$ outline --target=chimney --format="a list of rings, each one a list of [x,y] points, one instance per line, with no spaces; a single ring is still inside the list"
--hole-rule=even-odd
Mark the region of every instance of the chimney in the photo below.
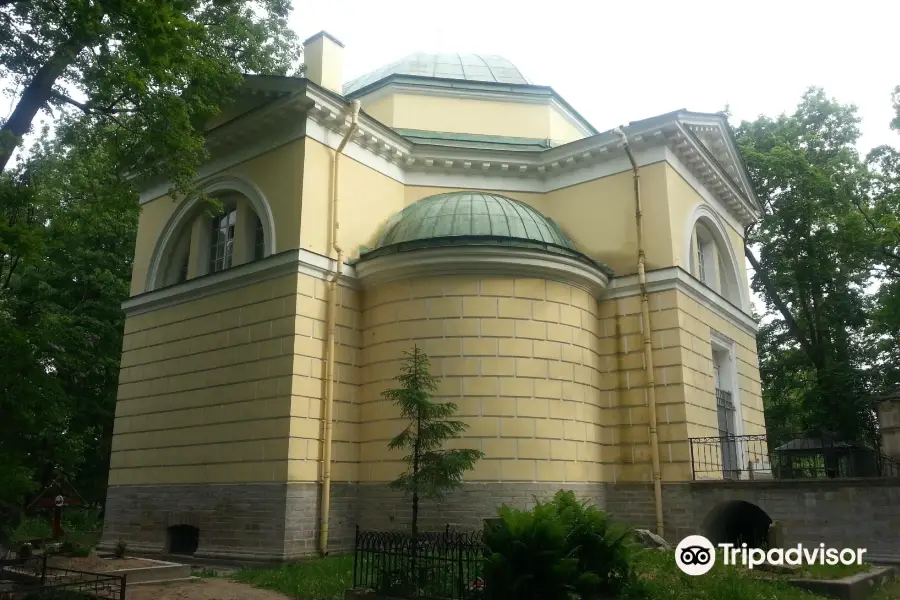
[[[338,94],[342,94],[342,74],[344,45],[338,40],[323,30],[307,39],[303,44],[304,48],[304,61],[306,68],[306,76],[310,81]]]

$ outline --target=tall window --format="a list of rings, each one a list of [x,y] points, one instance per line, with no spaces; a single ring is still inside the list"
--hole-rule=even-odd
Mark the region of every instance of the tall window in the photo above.
[[[698,223],[695,230],[695,252],[694,259],[695,263],[694,268],[697,278],[716,291],[720,291],[720,283],[717,279],[716,274],[717,268],[715,242],[709,230],[702,224]]]
[[[260,218],[256,215],[254,239],[254,260],[261,260],[264,256],[264,251],[265,247],[264,240],[264,234],[262,222]]]
[[[706,264],[706,259],[705,254],[708,250],[705,244],[701,242],[698,235],[696,247],[697,253],[696,259],[697,263],[698,278],[705,283],[707,283]]]
[[[213,220],[211,241],[209,257],[209,272],[214,273],[231,267],[234,247],[234,236],[237,211],[232,209],[227,211],[224,215]]]

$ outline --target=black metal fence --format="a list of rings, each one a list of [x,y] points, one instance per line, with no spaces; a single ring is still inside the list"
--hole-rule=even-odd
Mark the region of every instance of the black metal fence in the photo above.
[[[765,435],[732,435],[713,437],[689,438],[693,479],[791,479],[869,477],[900,477],[900,462],[885,455],[878,449],[859,443],[841,441],[828,434],[801,434],[793,436],[785,436],[777,440]]]
[[[0,600],[91,600],[95,599],[114,600],[125,600],[126,576],[121,576],[60,568],[48,565],[48,555],[0,561]]]
[[[448,525],[443,532],[419,532],[415,540],[409,531],[377,531],[361,532],[357,526],[354,557],[354,588],[370,589],[382,594],[406,598],[427,598],[451,600],[476,600],[483,596],[482,573],[484,554],[481,532],[457,532]]]

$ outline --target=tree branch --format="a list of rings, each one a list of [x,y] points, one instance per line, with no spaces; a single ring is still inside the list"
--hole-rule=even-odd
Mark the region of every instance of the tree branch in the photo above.
[[[74,106],[80,109],[86,114],[91,114],[93,109],[86,103],[81,103],[55,90],[51,90],[49,97]]]
[[[83,103],[75,100],[70,97],[55,90],[51,90],[50,97],[78,108],[88,115],[99,114],[108,115],[133,112],[131,109],[115,109],[114,107],[124,96],[124,94],[109,107],[97,107],[90,101]]]
[[[51,95],[53,87],[58,79],[72,63],[85,45],[83,41],[71,38],[59,46],[51,57],[37,71],[24,90],[10,117],[0,130],[0,172],[4,171],[22,137],[28,132],[37,113],[45,106]]]
[[[808,339],[804,334],[784,301],[779,297],[773,284],[767,273],[762,269],[760,264],[749,248],[745,245],[745,255],[763,286],[769,298],[779,311],[792,335],[802,347],[808,358],[812,361],[814,356],[813,349]]]

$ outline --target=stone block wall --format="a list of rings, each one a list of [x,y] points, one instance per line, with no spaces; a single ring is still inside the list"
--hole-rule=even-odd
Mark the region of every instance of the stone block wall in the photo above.
[[[827,547],[866,548],[870,557],[900,557],[900,478],[875,479],[788,480],[776,481],[703,481],[663,484],[664,527],[667,540],[675,544],[688,535],[704,534],[708,516],[714,509],[726,503],[744,501],[759,507],[773,520],[782,523],[785,544],[792,546],[800,543],[813,547],[823,542]],[[606,491],[606,509],[613,517],[637,527],[655,528],[655,510],[651,484],[609,484]]]
[[[612,462],[612,432],[604,415],[614,399],[613,339],[598,337],[597,303],[586,291],[543,279],[446,277],[410,280],[376,286],[364,293],[362,385],[360,391],[360,483],[388,483],[404,469],[401,452],[389,452],[387,442],[407,425],[394,405],[380,397],[383,390],[395,386],[403,354],[417,344],[430,356],[433,374],[442,378],[436,399],[457,403],[457,416],[470,427],[452,446],[482,450],[486,455],[466,477],[467,482],[555,482],[574,484],[604,481],[604,468]]]
[[[286,476],[292,407],[291,393],[296,320],[295,311],[298,279],[296,273],[128,317],[126,321],[112,449],[109,483],[111,487],[126,485],[167,485],[201,483],[217,484],[284,481]]]

